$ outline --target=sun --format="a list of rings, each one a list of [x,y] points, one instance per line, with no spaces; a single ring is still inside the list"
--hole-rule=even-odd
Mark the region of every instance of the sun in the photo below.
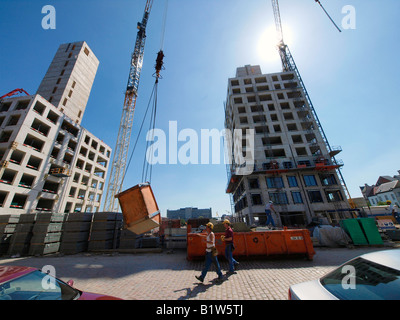
[[[279,54],[277,48],[278,38],[276,29],[274,24],[268,27],[260,34],[257,45],[257,53],[259,58],[263,61],[268,62],[272,62],[280,59]],[[284,40],[285,44],[290,45],[293,39],[291,30],[288,26],[284,25],[283,27]]]

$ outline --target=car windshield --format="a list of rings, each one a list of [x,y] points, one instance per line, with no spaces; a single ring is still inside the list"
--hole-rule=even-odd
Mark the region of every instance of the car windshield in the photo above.
[[[331,293],[340,299],[345,300],[400,300],[400,271],[378,264],[362,258],[356,258],[320,279],[321,284]]]
[[[0,284],[0,300],[71,300],[79,297],[80,293],[79,291],[71,287],[65,283],[51,276],[40,271],[35,271],[10,281]]]

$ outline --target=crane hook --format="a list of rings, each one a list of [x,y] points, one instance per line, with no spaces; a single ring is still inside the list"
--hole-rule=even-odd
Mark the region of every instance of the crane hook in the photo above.
[[[163,65],[163,59],[165,55],[164,56],[163,50],[160,50],[157,54],[155,69],[156,71],[153,75],[154,77],[154,74],[157,79],[156,80],[157,82],[159,78],[162,78],[160,74],[160,71],[165,69]]]

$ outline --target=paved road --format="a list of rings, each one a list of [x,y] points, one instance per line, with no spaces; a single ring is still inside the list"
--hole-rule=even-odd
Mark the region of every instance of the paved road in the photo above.
[[[301,258],[259,259],[246,260],[237,258],[240,262],[240,268],[237,273],[229,277],[221,284],[214,282],[217,276],[213,269],[207,275],[203,285],[195,279],[195,275],[199,275],[203,266],[203,261],[186,261],[186,251],[177,251],[173,253],[109,254],[91,254],[85,253],[67,256],[53,256],[0,259],[0,265],[25,265],[41,268],[46,265],[51,265],[55,267],[57,277],[65,281],[73,279],[77,288],[87,291],[110,294],[125,299],[158,300],[287,300],[288,287],[293,284],[318,278],[351,258],[367,252],[381,250],[387,248],[366,247],[353,249],[341,248],[315,248],[316,254],[312,262]],[[222,257],[220,261],[224,275],[228,267],[226,260]]]

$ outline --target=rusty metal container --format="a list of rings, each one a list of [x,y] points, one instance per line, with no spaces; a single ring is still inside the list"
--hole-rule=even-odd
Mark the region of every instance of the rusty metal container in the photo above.
[[[155,228],[159,227],[161,219],[159,209],[152,190],[150,184],[139,184],[120,193],[115,196],[118,200],[121,207],[124,219],[124,227],[138,235],[149,231]]]
[[[309,231],[305,229],[286,229],[282,230],[259,231],[245,232],[234,232],[234,243],[235,249],[232,256],[243,256],[247,257],[254,256],[258,256],[262,257],[280,255],[304,255],[308,260],[312,260],[315,253]],[[206,241],[205,233],[188,233],[187,238],[187,260],[193,260],[205,257]],[[220,237],[225,233],[215,233],[216,246],[220,256],[224,256],[225,246]]]

